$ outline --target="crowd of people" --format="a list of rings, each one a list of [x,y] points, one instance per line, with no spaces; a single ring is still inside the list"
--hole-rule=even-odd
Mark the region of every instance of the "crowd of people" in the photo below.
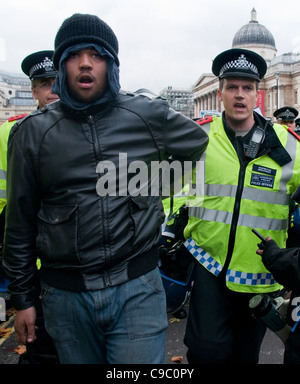
[[[257,294],[279,297],[291,289],[296,298],[300,279],[300,248],[295,235],[293,243],[286,245],[287,238],[296,226],[291,226],[292,218],[299,207],[293,196],[300,184],[300,141],[296,129],[298,110],[288,106],[274,112],[276,124],[255,111],[259,85],[267,70],[266,61],[255,52],[244,49],[230,49],[221,53],[213,60],[212,73],[219,78],[218,98],[225,108],[221,116],[192,120],[170,108],[166,101],[148,91],[128,92],[121,90],[119,75],[118,39],[109,25],[95,15],[74,14],[63,22],[56,34],[53,51],[37,52],[26,57],[22,64],[22,71],[32,80],[32,94],[39,102],[37,110],[30,114],[12,119],[0,127],[0,189],[5,192],[0,200],[1,218],[5,216],[2,263],[2,270],[9,281],[10,300],[16,310],[15,329],[19,341],[30,346],[36,344],[39,337],[36,327],[39,318],[45,328],[61,364],[164,364],[167,323],[167,298],[159,266],[165,213],[169,229],[182,205],[186,207],[184,224],[176,251],[193,266],[193,280],[184,342],[187,347],[187,356],[189,364],[257,364],[260,348],[267,326],[252,316],[248,301]],[[151,174],[144,178],[143,194],[99,194],[99,178],[113,165],[116,186],[125,185],[119,158],[125,153],[129,164],[150,169],[154,163],[179,163],[185,180],[185,162],[192,164],[191,186],[202,180],[203,192],[188,190],[184,199],[180,190],[174,190],[172,196],[151,193]],[[294,328],[286,344],[285,363],[300,363],[300,326],[296,327],[297,320],[290,315],[288,320]],[[257,239],[252,232],[253,227],[268,239],[264,251],[257,251]],[[169,231],[164,247],[168,251],[175,244]],[[126,174],[126,188],[136,180],[134,172]]]

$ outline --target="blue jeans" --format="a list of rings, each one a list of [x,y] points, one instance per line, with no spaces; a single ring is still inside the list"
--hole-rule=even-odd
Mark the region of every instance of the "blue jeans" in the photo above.
[[[97,291],[77,292],[60,290],[49,286],[42,282],[42,299],[46,329],[54,341],[61,364],[163,364],[165,360],[165,349],[167,322],[166,305],[165,295],[159,270],[157,268],[150,272],[123,284]]]

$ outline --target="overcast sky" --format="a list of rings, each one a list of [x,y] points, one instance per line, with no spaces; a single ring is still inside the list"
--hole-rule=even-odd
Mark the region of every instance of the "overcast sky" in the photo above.
[[[46,49],[53,49],[56,32],[66,18],[77,12],[95,14],[108,23],[113,29],[119,40],[120,76],[122,89],[133,91],[142,88],[148,88],[157,93],[167,86],[189,88],[195,83],[202,73],[211,72],[211,63],[214,57],[222,51],[230,48],[235,34],[241,27],[250,21],[252,7],[256,9],[258,22],[266,27],[274,36],[278,55],[292,51],[300,52],[300,0],[141,0],[9,0],[0,0],[1,21],[0,26],[0,69],[11,72],[21,72],[20,65],[24,57],[33,52]]]

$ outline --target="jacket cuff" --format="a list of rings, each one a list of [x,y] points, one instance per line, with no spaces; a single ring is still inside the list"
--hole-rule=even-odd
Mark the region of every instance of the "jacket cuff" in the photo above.
[[[34,306],[35,304],[34,294],[32,293],[30,294],[11,294],[10,299],[12,306],[17,310],[23,310]]]
[[[272,240],[267,241],[264,247],[264,250],[262,256],[262,260],[264,264],[267,268],[271,266],[272,266],[273,260],[278,258],[277,254],[276,254],[280,249],[276,242],[272,239]]]

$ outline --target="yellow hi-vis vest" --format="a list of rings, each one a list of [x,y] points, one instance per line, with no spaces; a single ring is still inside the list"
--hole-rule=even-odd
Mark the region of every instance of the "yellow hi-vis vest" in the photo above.
[[[264,237],[271,236],[280,247],[285,247],[287,235],[290,199],[300,182],[300,143],[282,125],[274,124],[274,129],[280,141],[291,157],[292,161],[283,166],[279,165],[266,154],[253,160],[245,167],[241,167],[237,154],[226,134],[221,118],[215,118],[210,124],[201,127],[209,133],[209,144],[200,161],[204,161],[204,196],[197,196],[189,202],[189,221],[184,232],[186,240],[185,244],[187,248],[204,267],[216,276],[224,269],[227,287],[233,291],[255,293],[271,292],[281,288],[274,279],[270,272],[264,267],[260,256],[256,254],[257,245],[260,241],[250,230],[255,227]]]
[[[6,178],[7,170],[7,150],[8,140],[11,129],[16,122],[18,120],[26,116],[27,114],[10,117],[7,121],[0,126],[0,214],[1,214],[7,202],[6,197],[6,182],[7,176]]]

